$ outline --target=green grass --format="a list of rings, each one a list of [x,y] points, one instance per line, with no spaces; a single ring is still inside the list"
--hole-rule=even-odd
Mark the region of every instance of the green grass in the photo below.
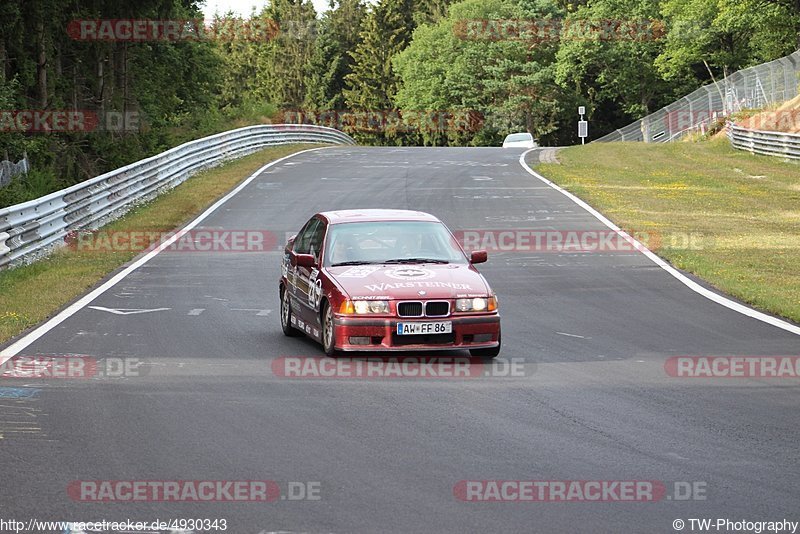
[[[758,308],[800,322],[800,165],[767,156],[756,156],[731,148],[727,139],[714,139],[706,142],[654,144],[632,143],[598,143],[564,149],[558,155],[561,164],[540,164],[536,170],[586,201],[624,229],[652,236],[649,245],[661,256],[677,267],[697,275],[721,290]],[[692,245],[685,246],[687,236],[693,239]]]
[[[31,265],[0,271],[0,344],[43,321],[94,286],[104,278],[136,256],[137,252],[125,251],[103,252],[76,250],[72,248],[61,248],[47,258]],[[272,147],[198,174],[164,195],[131,211],[103,228],[109,231],[136,231],[167,232],[181,226],[226,193],[267,162],[319,145],[302,144]]]

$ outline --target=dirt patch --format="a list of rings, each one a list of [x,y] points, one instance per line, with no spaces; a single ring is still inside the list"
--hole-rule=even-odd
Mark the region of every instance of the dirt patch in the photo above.
[[[793,99],[786,102],[774,110],[765,111],[736,121],[738,125],[750,129],[785,132],[792,133],[800,133],[800,94]]]

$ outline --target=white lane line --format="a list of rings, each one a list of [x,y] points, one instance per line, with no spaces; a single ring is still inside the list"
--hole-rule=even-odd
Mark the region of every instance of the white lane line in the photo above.
[[[192,316],[198,316],[204,312],[206,310],[202,308],[197,308],[199,309],[193,309],[190,311],[189,311],[187,315]]]
[[[583,339],[587,339],[586,337],[579,335],[572,334],[563,332],[554,332],[559,335],[577,338]]]
[[[30,345],[89,304],[98,297],[113,287],[171,245],[204,220],[253,181],[258,176],[267,169],[297,155],[304,154],[312,151],[323,150],[328,147],[321,147],[297,152],[266,164],[246,179],[238,186],[211,206],[204,212],[153,250],[134,262],[97,288],[84,296],[32,331],[7,347],[0,351],[0,365]]]
[[[520,156],[519,163],[528,173],[561,193],[581,207],[632,245],[649,259],[690,289],[714,302],[739,313],[800,336],[800,327],[736,302],[712,291],[695,282],[660,258],[637,240],[622,230],[612,222],[588,204],[576,196],[552,182],[529,167],[525,161],[525,156],[530,152],[538,149],[532,149],[525,152]]]
[[[255,316],[267,316],[271,313],[272,309],[247,309],[231,308],[231,311],[242,311],[257,312]]]
[[[681,456],[677,453],[671,452],[666,455],[667,456],[675,459],[682,460],[688,460],[689,458]]]

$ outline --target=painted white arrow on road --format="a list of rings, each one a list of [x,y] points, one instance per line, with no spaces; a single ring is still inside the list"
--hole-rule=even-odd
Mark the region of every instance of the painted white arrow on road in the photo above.
[[[118,315],[127,315],[140,314],[154,312],[171,310],[171,308],[142,309],[115,309],[98,306],[88,306],[89,308],[94,309],[99,311],[103,311]]]

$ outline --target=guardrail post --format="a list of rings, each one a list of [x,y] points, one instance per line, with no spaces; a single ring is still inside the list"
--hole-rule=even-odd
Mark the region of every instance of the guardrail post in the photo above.
[[[10,235],[6,232],[0,232],[0,256],[2,256],[10,252],[10,248],[6,246],[6,240],[9,239]]]

